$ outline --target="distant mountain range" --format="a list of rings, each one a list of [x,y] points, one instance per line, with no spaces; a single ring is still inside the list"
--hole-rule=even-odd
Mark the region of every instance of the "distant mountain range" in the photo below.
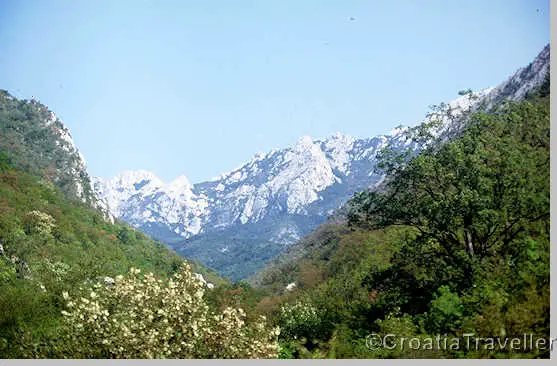
[[[367,138],[355,138],[338,133],[322,140],[313,140],[309,137],[303,137],[293,146],[257,155],[245,164],[210,181],[191,184],[184,175],[169,183],[164,183],[153,173],[145,171],[126,171],[110,179],[93,178],[94,191],[106,202],[111,213],[152,236],[164,241],[183,255],[195,258],[235,280],[244,278],[258,269],[287,246],[298,240],[324,221],[356,192],[377,185],[384,177],[375,171],[377,153],[387,145],[395,150],[418,147],[410,146],[405,134],[407,127],[399,126],[388,134]],[[477,99],[464,95],[446,105],[455,118],[445,121],[440,132],[458,128],[459,116],[470,111],[492,108],[506,100],[520,100],[530,91],[543,82],[549,69],[549,46],[547,46],[529,66],[520,69],[503,84],[474,93]]]
[[[387,144],[404,144],[403,129],[395,129],[391,134],[367,139],[357,139],[339,134],[323,140],[312,140],[308,137],[303,137],[293,146],[257,156],[239,168],[223,174],[215,180],[192,185],[184,175],[169,183],[165,183],[149,171],[127,171],[107,180],[93,179],[94,189],[100,197],[106,201],[112,213],[143,231],[168,243],[183,255],[199,259],[225,274],[237,279],[258,268],[282,249],[310,231],[351,197],[354,192],[380,181],[381,177],[373,172],[376,152]]]
[[[2,112],[9,112],[10,120],[5,125],[0,144],[6,151],[10,151],[14,162],[47,177],[65,193],[105,211],[107,218],[117,217],[150,235],[167,243],[182,255],[198,260],[235,280],[246,278],[287,247],[311,231],[346,202],[354,193],[380,184],[385,177],[376,171],[376,154],[387,145],[394,149],[419,149],[406,138],[407,127],[399,126],[388,134],[367,138],[355,138],[338,133],[325,139],[313,140],[309,137],[303,137],[293,146],[256,155],[245,164],[210,181],[192,184],[183,175],[169,183],[162,182],[154,173],[143,171],[126,171],[110,179],[89,178],[83,158],[71,139],[69,131],[54,113],[36,101],[18,101],[3,90],[0,97]],[[549,70],[549,44],[530,65],[521,69],[500,85],[477,92],[474,98],[464,95],[446,105],[455,118],[446,119],[439,133],[458,129],[464,114],[470,111],[493,108],[506,100],[522,100],[525,95],[543,82]],[[23,121],[32,121],[31,125],[22,126]]]

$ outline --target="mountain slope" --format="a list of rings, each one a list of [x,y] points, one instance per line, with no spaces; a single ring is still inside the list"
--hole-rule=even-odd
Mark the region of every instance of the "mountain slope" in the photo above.
[[[3,91],[0,94],[0,214],[0,313],[0,358],[49,357],[61,357],[58,333],[62,324],[64,305],[63,292],[70,292],[96,281],[112,284],[116,276],[126,273],[132,267],[164,277],[168,277],[180,267],[183,259],[160,242],[155,241],[121,221],[114,220],[98,207],[101,202],[93,194],[83,159],[71,139],[68,129],[44,106],[34,101],[20,101]],[[212,271],[207,270],[197,263],[193,263],[197,278],[201,275],[213,284],[225,282]]]
[[[94,179],[94,190],[107,202],[112,213],[153,236],[168,243],[183,255],[195,257],[233,279],[245,278],[276,254],[312,230],[345,203],[354,193],[381,183],[384,176],[376,171],[376,157],[379,151],[388,146],[395,151],[410,149],[419,150],[420,146],[406,139],[407,127],[400,126],[386,135],[359,139],[339,134],[318,141],[304,136],[294,146],[257,155],[247,163],[208,182],[192,184],[183,176],[167,185],[150,172],[125,172],[109,180]],[[530,66],[520,69],[507,81],[496,87],[483,90],[473,96],[465,95],[443,106],[444,114],[450,109],[450,118],[444,118],[437,134],[451,133],[460,129],[464,115],[477,110],[489,110],[501,104],[504,99],[519,100],[543,81],[549,69],[549,46],[547,46]]]
[[[88,174],[85,167],[85,160],[76,147],[67,128],[57,116],[45,106],[34,99],[30,100],[19,100],[10,95],[7,91],[0,90],[0,147],[17,166],[32,174],[39,175],[50,181],[63,191],[65,195],[71,198],[77,198],[85,202],[91,203],[95,201],[95,196],[91,188]]]
[[[491,112],[472,114],[460,134],[440,144],[431,144],[393,172],[380,191],[363,191],[348,203],[348,222],[328,222],[285,250],[252,279],[259,290],[270,295],[260,301],[257,308],[267,314],[281,326],[281,345],[289,358],[547,358],[551,347],[525,345],[518,350],[507,347],[465,347],[455,351],[445,347],[369,347],[365,337],[373,333],[384,339],[390,334],[405,338],[432,339],[441,333],[450,340],[469,333],[475,337],[511,339],[528,333],[539,339],[549,337],[550,313],[550,122],[549,76],[523,101],[501,106]]]
[[[46,347],[49,339],[56,339],[56,333],[62,321],[63,300],[61,292],[76,289],[88,281],[96,281],[122,274],[134,267],[168,276],[180,265],[182,259],[159,242],[155,242],[142,233],[131,228],[125,223],[112,224],[104,219],[102,213],[79,200],[69,199],[55,186],[37,177],[23,172],[12,165],[4,152],[0,150],[0,306],[0,358],[36,357],[36,352],[43,351],[51,357],[57,357],[56,350]]]

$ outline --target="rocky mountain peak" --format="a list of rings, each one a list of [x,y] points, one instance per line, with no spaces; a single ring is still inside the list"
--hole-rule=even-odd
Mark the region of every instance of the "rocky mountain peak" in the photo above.
[[[178,192],[188,190],[192,190],[193,186],[185,175],[180,175],[166,186],[168,190]]]

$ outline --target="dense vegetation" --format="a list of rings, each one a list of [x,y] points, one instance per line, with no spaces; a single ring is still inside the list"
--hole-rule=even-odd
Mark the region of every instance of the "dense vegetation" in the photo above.
[[[10,142],[10,147],[0,146],[0,351],[2,358],[41,357],[272,357],[292,358],[319,357],[351,358],[414,357],[548,357],[547,349],[414,349],[407,344],[392,349],[370,347],[368,335],[431,338],[441,335],[462,338],[466,333],[481,337],[549,337],[549,81],[522,103],[507,103],[494,111],[467,116],[467,126],[456,135],[443,135],[444,141],[424,144],[420,154],[383,153],[381,167],[389,176],[380,190],[357,193],[346,207],[347,221],[332,219],[284,253],[250,283],[228,283],[195,263],[193,269],[167,247],[122,223],[109,223],[101,213],[40,171],[43,146],[50,156],[55,146],[27,144],[30,153]],[[13,124],[13,110],[1,118],[2,123],[25,137],[25,123]],[[410,132],[431,137],[428,123]],[[210,289],[195,273],[200,273],[216,287]]]
[[[104,219],[102,213],[77,200],[68,200],[54,185],[14,168],[6,154],[0,153],[0,327],[0,357],[5,358],[39,357],[269,357],[276,353],[275,331],[267,327],[259,318],[246,315],[240,308],[227,306],[224,299],[217,299],[216,294],[224,288],[236,288],[197,263],[184,267],[182,258],[167,249],[162,243],[154,241],[123,223],[112,224]],[[148,330],[162,333],[156,339],[161,342],[145,348],[145,338],[137,334],[133,345],[122,330],[139,323],[138,318],[145,321],[143,312],[155,312],[163,308],[168,319],[159,314],[146,325]],[[189,327],[200,328],[197,339],[163,336],[162,323],[175,326],[172,331]],[[109,323],[104,323],[98,314],[99,306],[103,303]],[[215,294],[206,294],[205,280],[217,286]],[[134,318],[131,303],[135,301],[140,309]],[[187,341],[191,349],[176,347],[183,341]],[[129,281],[121,276],[131,270],[133,275]],[[67,301],[70,296],[75,296],[74,302]],[[141,345],[142,352],[137,352],[137,344]],[[110,344],[101,343],[110,338]],[[204,276],[202,281],[196,273]],[[101,330],[106,337],[100,337]]]
[[[368,347],[366,336],[375,333],[382,337],[388,334],[404,337],[435,338],[438,334],[462,339],[466,333],[478,337],[520,337],[531,333],[534,339],[549,338],[549,83],[548,78],[546,83],[525,102],[507,103],[491,113],[476,113],[468,117],[467,126],[460,134],[440,143],[429,144],[420,154],[405,161],[403,156],[385,152],[381,166],[390,177],[381,190],[357,193],[350,203],[347,223],[327,223],[283,255],[253,281],[270,295],[259,302],[255,309],[271,316],[281,327],[281,357],[302,357],[372,358],[381,357],[548,357],[550,348],[512,350],[507,348],[414,349],[407,344],[393,349]],[[297,286],[289,292],[284,287],[294,281]],[[427,126],[423,124],[419,135],[427,135]]]
[[[142,276],[140,269],[131,269],[131,275],[126,278],[118,275],[110,287],[99,283],[73,299],[69,293],[62,293],[67,302],[67,310],[63,311],[65,326],[61,329],[62,347],[70,357],[103,358],[276,358],[278,349],[277,338],[280,329],[267,327],[265,316],[250,319],[242,308],[225,307],[222,311],[210,308],[204,296],[206,291],[212,291],[193,271],[190,264],[184,263],[176,274],[166,282],[158,279],[151,273]]]
[[[264,219],[256,223],[248,223],[230,228],[196,235],[185,242],[168,242],[178,253],[188,258],[194,258],[216,270],[219,274],[236,282],[247,278],[263,268],[264,264],[279,254],[283,247],[263,238],[272,236],[279,221],[285,227],[292,225],[302,227],[314,227],[319,224],[310,218],[301,215],[290,217],[284,217],[276,216]],[[223,247],[227,250],[222,251]]]
[[[122,222],[113,223],[96,206],[83,160],[69,139],[69,132],[50,110],[36,101],[19,100],[0,90],[0,309],[0,358],[53,357],[116,357],[179,357],[277,357],[277,330],[267,326],[261,317],[246,314],[228,293],[237,287],[194,261],[184,264],[183,259],[160,242],[153,240]]]

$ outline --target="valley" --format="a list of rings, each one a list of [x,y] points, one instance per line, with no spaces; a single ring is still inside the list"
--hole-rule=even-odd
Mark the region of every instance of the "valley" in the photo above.
[[[452,349],[372,347],[369,337],[395,335],[422,340],[444,334],[460,340],[466,333],[485,338],[519,337],[525,334],[548,340],[550,320],[550,214],[550,48],[548,44],[530,64],[521,68],[500,84],[475,92],[463,89],[456,100],[434,106],[421,122],[394,127],[390,133],[372,137],[353,137],[338,133],[320,140],[302,136],[295,145],[258,154],[241,166],[208,181],[192,183],[184,174],[167,183],[148,170],[129,170],[110,178],[92,177],[66,125],[53,112],[35,99],[18,99],[5,90],[0,91],[0,354],[2,358],[540,358],[549,358],[549,348]]]

